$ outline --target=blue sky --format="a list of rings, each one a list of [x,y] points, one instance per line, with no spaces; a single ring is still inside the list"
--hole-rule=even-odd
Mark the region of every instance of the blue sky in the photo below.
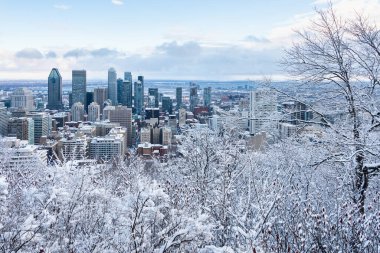
[[[325,8],[326,0],[146,0],[80,0],[41,1],[19,0],[0,0],[0,79],[45,79],[52,67],[58,67],[65,79],[71,79],[71,69],[87,69],[89,79],[106,79],[107,69],[112,66],[122,75],[122,71],[131,71],[136,74],[143,74],[149,79],[206,79],[221,80],[257,78],[261,76],[281,77],[283,74],[277,63],[283,51],[294,39],[293,29],[301,29],[314,14],[314,8]],[[373,8],[380,6],[378,0],[335,0],[335,5],[345,13],[350,9]]]

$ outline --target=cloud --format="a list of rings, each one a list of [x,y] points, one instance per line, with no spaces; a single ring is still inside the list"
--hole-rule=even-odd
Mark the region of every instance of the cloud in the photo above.
[[[32,48],[26,48],[20,51],[16,52],[15,56],[18,58],[36,59],[40,59],[44,57],[43,56],[42,54],[39,50]]]
[[[71,6],[63,4],[56,4],[55,6],[54,4],[54,8],[65,11],[71,9]]]
[[[116,50],[112,49],[104,48],[99,48],[101,49],[96,49],[91,51],[90,54],[94,57],[117,57],[123,55],[122,53]]]
[[[57,54],[53,51],[48,51],[50,52],[46,53],[45,57],[48,58],[56,58],[57,56]]]
[[[77,58],[87,56],[89,55],[90,51],[86,49],[74,49],[69,51],[64,54],[64,58],[68,58],[72,57]]]
[[[200,54],[202,49],[200,45],[196,42],[193,41],[187,42],[183,44],[179,44],[175,41],[171,42],[165,43],[156,47],[156,49],[159,53],[163,53],[169,55],[169,56],[182,57],[190,57],[188,56],[194,57]]]
[[[112,0],[111,2],[116,5],[123,5],[124,3],[124,1],[122,0]]]
[[[245,37],[244,40],[249,42],[264,43],[270,42],[270,40],[264,37],[258,37],[254,35],[249,35]]]

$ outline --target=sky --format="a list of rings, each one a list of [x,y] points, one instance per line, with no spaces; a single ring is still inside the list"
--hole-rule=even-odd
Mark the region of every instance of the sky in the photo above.
[[[284,71],[278,63],[284,55],[284,50],[297,39],[294,31],[307,28],[309,21],[316,16],[315,9],[324,9],[329,4],[327,0],[156,0],[42,0],[37,1],[25,0],[0,0],[0,80],[45,80],[52,67],[58,67],[64,79],[70,80],[72,69],[87,69],[87,79],[107,79],[107,69],[113,66],[121,77],[124,71],[131,71],[134,76],[144,75],[146,79],[213,80],[241,80],[266,78],[279,79],[285,78]],[[341,16],[351,16],[355,11],[376,17],[380,6],[380,0],[331,0],[335,8]]]

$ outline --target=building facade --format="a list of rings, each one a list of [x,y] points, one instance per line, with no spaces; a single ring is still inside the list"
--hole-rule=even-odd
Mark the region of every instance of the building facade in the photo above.
[[[63,109],[62,96],[62,78],[58,70],[59,69],[53,68],[50,73],[48,79],[48,100],[47,109],[56,110],[61,110]]]

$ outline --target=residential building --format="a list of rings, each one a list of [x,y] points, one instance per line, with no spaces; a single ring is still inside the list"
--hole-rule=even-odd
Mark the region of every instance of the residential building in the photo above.
[[[27,140],[29,144],[34,144],[34,123],[33,119],[25,117],[22,117],[18,118],[10,118],[8,124],[8,136],[11,137],[15,137],[18,139],[23,140]]]

